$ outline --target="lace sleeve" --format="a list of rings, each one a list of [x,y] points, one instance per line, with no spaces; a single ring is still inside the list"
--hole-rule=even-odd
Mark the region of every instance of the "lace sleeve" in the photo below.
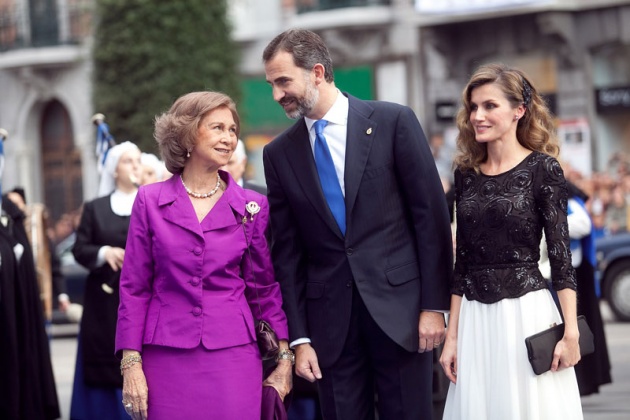
[[[555,290],[568,288],[576,290],[577,286],[575,271],[571,263],[570,240],[567,219],[568,187],[561,167],[556,159],[550,156],[545,156],[540,163],[537,180],[537,205],[543,226],[547,243],[547,250],[551,268],[552,283]]]
[[[451,293],[460,296],[464,295],[465,289],[465,277],[466,273],[465,254],[465,247],[463,242],[460,228],[461,222],[459,215],[459,206],[462,189],[462,175],[459,169],[455,171],[454,177],[455,199],[455,203],[456,209],[455,213],[456,227],[456,245],[455,266],[453,280],[451,287]]]

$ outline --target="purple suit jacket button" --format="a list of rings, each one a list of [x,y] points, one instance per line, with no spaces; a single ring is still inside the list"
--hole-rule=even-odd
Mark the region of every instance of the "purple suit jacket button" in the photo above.
[[[192,312],[194,316],[198,316],[201,315],[202,311],[200,307],[194,307],[192,311]]]
[[[202,248],[200,247],[196,247],[193,249],[193,253],[196,255],[200,255],[202,252]]]
[[[201,280],[200,279],[199,277],[194,277],[190,280],[190,284],[193,286],[197,286],[199,285]]]

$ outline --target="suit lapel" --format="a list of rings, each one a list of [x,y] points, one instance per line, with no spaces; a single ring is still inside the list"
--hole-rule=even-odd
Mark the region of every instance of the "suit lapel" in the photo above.
[[[222,196],[212,209],[207,217],[205,217],[201,224],[203,232],[220,229],[240,224],[245,212],[246,200],[244,190],[235,183],[231,176],[226,172],[220,171],[222,179],[226,182],[226,189]]]
[[[177,175],[173,176],[169,181],[165,182],[158,201],[159,206],[163,208],[163,215],[164,219],[202,237],[205,232],[239,224],[245,212],[246,199],[243,189],[239,187],[228,174],[221,171],[222,178],[227,184],[227,190],[200,224],[198,220],[194,208]]]
[[[308,199],[319,212],[326,224],[341,238],[343,237],[324,196],[317,171],[306,125],[302,118],[294,125],[294,129],[287,133],[289,140],[285,149],[285,159],[290,165],[294,173],[296,178]]]
[[[346,219],[349,230],[352,223],[351,215],[357,196],[360,184],[377,130],[377,123],[367,118],[372,114],[372,109],[367,103],[360,101],[349,95],[349,107],[344,177],[345,187]]]
[[[181,227],[197,235],[204,237],[191,202],[186,192],[181,183],[179,175],[175,175],[165,182],[159,196],[158,204],[163,210],[163,216],[165,220]]]

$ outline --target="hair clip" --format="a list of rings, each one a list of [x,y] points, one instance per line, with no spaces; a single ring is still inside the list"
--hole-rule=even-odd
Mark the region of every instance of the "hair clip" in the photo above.
[[[530,104],[531,100],[532,93],[532,89],[531,87],[525,78],[522,78],[523,89],[522,93],[523,99],[523,103],[526,107]]]

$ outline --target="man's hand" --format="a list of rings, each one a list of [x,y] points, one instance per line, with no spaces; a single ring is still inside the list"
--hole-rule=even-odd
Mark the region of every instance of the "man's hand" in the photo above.
[[[423,353],[427,351],[431,351],[436,348],[443,342],[445,335],[445,327],[444,314],[439,312],[427,311],[423,311],[420,313],[419,324],[419,347],[418,352]]]
[[[306,343],[295,346],[295,358],[296,356],[295,370],[297,375],[311,382],[314,382],[322,377],[318,362],[317,356],[315,351],[309,343]]]

